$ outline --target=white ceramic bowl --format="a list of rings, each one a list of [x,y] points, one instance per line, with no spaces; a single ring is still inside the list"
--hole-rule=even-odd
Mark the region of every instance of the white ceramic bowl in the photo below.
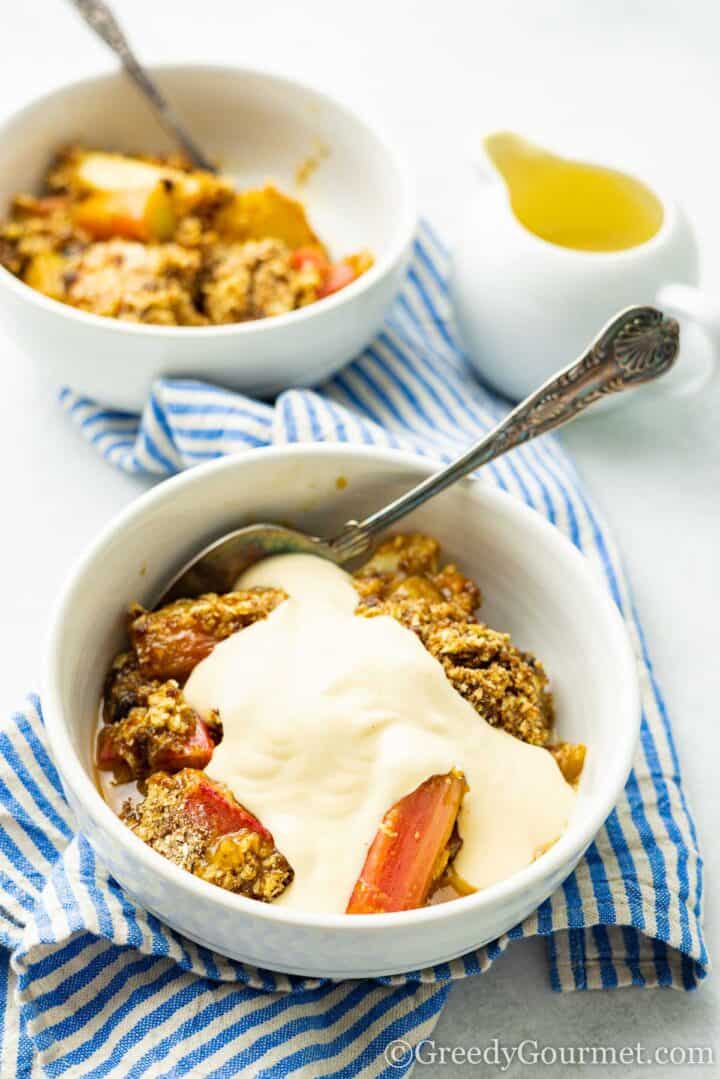
[[[380,136],[349,110],[316,89],[272,74],[241,68],[180,65],[153,69],[155,76],[201,145],[242,187],[272,180],[293,193],[296,168],[322,147],[329,152],[299,193],[320,236],[337,256],[367,247],[375,254],[375,267],[341,292],[309,307],[267,320],[211,327],[166,327],[132,324],[85,313],[43,296],[0,267],[0,306],[4,323],[53,383],[66,384],[106,404],[135,411],[143,407],[152,378],[164,375],[200,377],[256,395],[270,394],[292,385],[312,385],[327,377],[358,353],[375,335],[402,280],[416,224],[414,199],[405,169]],[[54,151],[67,142],[132,152],[162,152],[173,148],[142,98],[122,73],[76,81],[37,100],[0,125],[0,214],[16,192],[37,190]]]
[[[229,894],[175,867],[136,838],[101,799],[92,777],[92,738],[103,680],[110,660],[123,643],[125,609],[133,599],[151,603],[178,565],[212,538],[242,523],[279,519],[322,534],[378,506],[432,470],[424,459],[385,450],[323,444],[255,450],[251,455],[220,460],[178,476],[140,498],[106,529],[75,569],[53,616],[44,702],[52,753],[80,827],[117,879],[138,902],[185,935],[216,951],[263,967],[308,975],[359,977],[416,969],[460,955],[498,936],[534,910],[570,872],[617,801],[628,773],[639,727],[639,704],[634,661],[625,628],[606,590],[577,550],[540,516],[516,500],[477,481],[458,484],[409,518],[404,525],[429,531],[441,541],[446,553],[482,585],[486,621],[512,633],[518,644],[539,653],[552,677],[561,738],[587,743],[588,754],[574,814],[565,834],[545,855],[515,876],[472,896],[443,905],[405,913],[371,916],[303,914]],[[340,475],[348,482],[343,491],[335,484]]]

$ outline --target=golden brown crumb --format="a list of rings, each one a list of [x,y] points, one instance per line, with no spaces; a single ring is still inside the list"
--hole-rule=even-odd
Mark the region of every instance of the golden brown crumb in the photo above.
[[[11,272],[19,276],[25,276],[34,257],[54,254],[59,257],[78,252],[90,240],[74,225],[67,200],[55,197],[37,198],[27,195],[19,195],[13,201],[10,219],[0,224],[0,263]]]
[[[522,653],[513,645],[509,635],[497,632],[479,623],[453,623],[430,632],[423,640],[429,651],[441,662],[449,679],[457,691],[470,702],[488,722],[531,744],[546,745],[553,722],[552,697],[546,688],[548,680],[542,664],[529,653]]]
[[[135,654],[131,652],[122,652],[115,658],[106,679],[103,697],[103,718],[106,723],[114,723],[124,718],[133,708],[147,704],[148,694],[161,686],[157,680],[148,680],[140,671]]]
[[[188,769],[173,776],[160,772],[150,776],[146,784],[145,796],[141,802],[126,804],[121,812],[122,819],[142,840],[169,860],[191,872],[203,854],[208,844],[208,832],[189,818],[184,811],[186,793],[191,781],[191,774]]]
[[[436,540],[421,534],[393,535],[378,547],[370,559],[354,573],[354,583],[365,608],[390,600],[396,605],[408,601],[435,604],[450,603],[456,612],[452,617],[470,619],[481,601],[480,591],[475,583],[460,572],[454,564],[446,564],[439,570],[440,547]],[[439,613],[443,622],[448,616]]]
[[[438,569],[440,546],[436,540],[428,536],[420,534],[398,534],[388,538],[377,547],[370,559],[354,572],[354,577],[359,578],[390,576],[394,578],[422,574],[435,574]]]
[[[147,678],[174,678],[182,682],[197,664],[210,653],[217,642],[267,616],[287,595],[282,589],[255,588],[220,595],[210,593],[195,599],[181,599],[156,611],[146,611],[138,606],[132,609],[129,630],[130,643],[137,656],[140,669]]]
[[[467,616],[463,607],[452,601],[448,601],[441,598],[436,601],[421,597],[407,598],[391,596],[383,600],[372,596],[362,598],[356,610],[357,614],[366,617],[373,617],[387,615],[402,623],[405,627],[414,631],[424,643],[431,632],[440,627],[455,623],[467,624]]]
[[[201,722],[202,744],[194,748],[192,742],[198,728],[199,716],[187,703],[177,681],[169,680],[155,688],[145,687],[146,696],[144,704],[133,707],[125,717],[103,727],[99,735],[98,752],[98,763],[113,768],[117,779],[142,778],[162,768],[168,769],[190,763],[186,755],[191,754],[194,763],[206,764],[209,760],[213,745],[221,739],[221,727],[216,712]]]
[[[174,238],[175,242],[186,248],[208,248],[218,242],[218,234],[208,227],[199,215],[193,214],[182,218],[177,225]]]
[[[480,589],[474,581],[462,574],[454,564],[446,564],[433,578],[433,582],[447,600],[451,601],[465,611],[469,620],[482,601]]]
[[[200,860],[194,871],[197,876],[224,889],[262,901],[270,902],[283,891],[289,882],[290,867],[286,859],[265,836],[250,830],[242,830],[220,837],[206,849],[204,859]]]
[[[473,581],[462,575],[452,563],[439,568],[440,547],[435,539],[421,534],[394,535],[380,545],[369,560],[353,573],[353,583],[360,598],[358,613],[368,617],[387,613],[422,636],[433,627],[459,621],[470,621],[481,599],[479,590]]]
[[[293,871],[286,858],[276,849],[271,835],[235,798],[230,789],[194,769],[184,769],[173,776],[158,772],[147,780],[145,797],[141,803],[124,807],[121,815],[126,824],[145,842],[174,863],[215,885],[260,901],[269,902],[280,894],[293,879]]]
[[[201,285],[202,305],[212,323],[217,324],[245,321],[286,313],[315,300],[320,282],[319,274],[314,270],[292,268],[290,249],[278,240],[268,239],[215,246],[209,259]]]
[[[193,298],[196,280],[201,264],[200,254],[174,243],[150,244],[115,239],[92,244],[66,261],[64,302],[95,314],[127,321],[171,325],[204,325],[208,320],[195,309]]]

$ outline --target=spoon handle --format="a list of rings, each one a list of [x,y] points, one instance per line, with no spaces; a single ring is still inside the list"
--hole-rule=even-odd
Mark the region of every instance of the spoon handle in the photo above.
[[[168,133],[179,143],[196,167],[215,173],[217,169],[205,156],[185,129],[159,88],[135,55],[121,27],[110,8],[103,0],[70,0],[87,24],[120,59],[126,71],[153,107],[159,120]]]
[[[620,313],[609,322],[580,358],[551,378],[513,410],[479,442],[449,466],[425,480],[387,506],[359,522],[352,521],[329,543],[336,558],[341,562],[361,555],[368,549],[373,537],[464,476],[515,447],[569,422],[596,402],[607,396],[652,380],[670,370],[677,356],[679,339],[678,323],[655,308],[634,306]]]

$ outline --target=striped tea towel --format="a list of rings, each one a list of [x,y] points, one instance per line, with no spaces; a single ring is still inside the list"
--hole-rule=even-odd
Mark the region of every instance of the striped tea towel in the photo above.
[[[486,971],[512,940],[540,933],[547,940],[551,985],[558,990],[660,985],[692,990],[706,974],[708,962],[702,936],[702,866],[669,723],[614,544],[557,440],[548,437],[516,450],[484,470],[489,479],[543,513],[580,548],[611,591],[634,639],[643,703],[641,743],[623,796],[575,872],[538,911],[499,940],[461,959],[409,975],[338,983],[277,975],[224,959],[188,942],[139,909],[108,876],[74,826],[45,747],[40,701],[33,699],[0,732],[0,926],[12,963],[3,967],[0,989],[7,1001],[3,1077],[42,1068],[51,1076],[368,1076],[405,1074],[412,1065],[412,1047],[430,1034],[453,981]],[[428,227],[421,228],[407,282],[384,332],[353,364],[318,391],[294,390],[282,394],[273,406],[194,381],[158,381],[142,417],[113,413],[65,391],[63,405],[88,439],[118,468],[164,475],[229,452],[249,452],[261,445],[311,440],[356,441],[405,448],[448,460],[479,437],[508,407],[477,384],[467,369],[447,314],[446,254]],[[405,1039],[410,1049],[389,1052],[396,1039]]]

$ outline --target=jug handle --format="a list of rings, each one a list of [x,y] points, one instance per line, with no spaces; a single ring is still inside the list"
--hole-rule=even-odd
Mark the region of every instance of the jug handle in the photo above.
[[[720,303],[702,290],[694,286],[679,283],[662,286],[656,296],[656,303],[664,312],[678,318],[692,322],[699,326],[712,347],[712,357],[703,370],[696,375],[675,385],[671,383],[657,387],[658,392],[677,397],[686,397],[693,396],[705,389],[717,376],[720,357]]]

